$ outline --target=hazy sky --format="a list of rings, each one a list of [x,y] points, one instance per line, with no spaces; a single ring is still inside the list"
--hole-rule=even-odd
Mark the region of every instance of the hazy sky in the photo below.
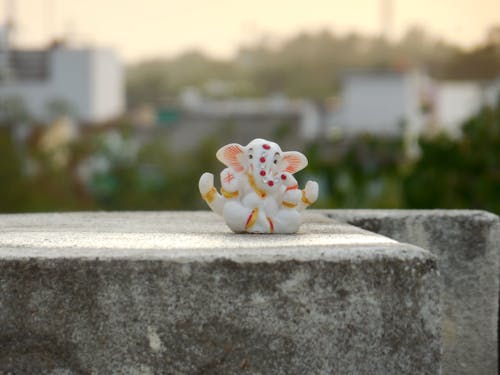
[[[269,34],[280,40],[300,30],[312,31],[325,28],[341,34],[353,31],[369,34],[379,33],[381,29],[380,5],[382,0],[175,0],[0,0],[0,20],[3,20],[10,3],[14,10],[17,27],[16,41],[23,46],[44,46],[53,36],[70,35],[78,42],[115,48],[126,61],[130,62],[153,56],[169,56],[191,48],[200,48],[211,55],[225,57],[233,54],[239,44],[254,41],[264,34]],[[394,8],[392,36],[397,39],[408,27],[419,24],[431,33],[466,46],[470,46],[482,40],[487,29],[494,24],[500,24],[500,0],[392,0]]]

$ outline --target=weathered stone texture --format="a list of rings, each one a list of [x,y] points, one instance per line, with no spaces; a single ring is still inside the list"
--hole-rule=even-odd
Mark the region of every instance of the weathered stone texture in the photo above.
[[[437,255],[440,273],[443,353],[442,364],[443,374],[498,374],[498,342],[497,338],[498,322],[500,223],[498,216],[482,211],[458,210],[332,210],[323,212],[331,217],[392,238],[398,241],[410,243],[429,250]]]
[[[0,373],[86,374],[90,373],[151,374],[213,374],[230,373],[275,374],[438,374],[440,365],[439,314],[436,261],[429,252],[314,215],[308,215],[301,233],[295,236],[233,235],[214,215],[207,213],[118,213],[112,214],[22,215],[0,215]],[[189,240],[193,243],[175,243],[176,235]],[[97,238],[102,242],[99,249],[89,247]],[[124,249],[120,234],[127,235],[128,247]],[[16,237],[14,233],[25,234],[25,241]],[[158,238],[149,242],[144,233]],[[87,239],[76,234],[84,232]]]

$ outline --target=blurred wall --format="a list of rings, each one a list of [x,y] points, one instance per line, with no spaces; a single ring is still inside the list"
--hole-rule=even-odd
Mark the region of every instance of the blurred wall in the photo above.
[[[389,136],[402,136],[405,130],[411,129],[415,132],[419,132],[421,127],[420,98],[420,92],[419,87],[422,83],[417,73],[404,73],[389,71],[376,72],[372,71],[348,73],[344,78],[342,101],[338,112],[333,119],[335,125],[339,126],[345,133],[352,134],[366,132]]]
[[[32,116],[39,120],[46,120],[49,116],[49,104],[57,100],[66,104],[72,115],[81,122],[94,123],[105,121],[122,114],[125,106],[124,99],[124,81],[122,65],[113,52],[106,49],[71,49],[63,47],[58,47],[47,52],[47,72],[46,77],[23,77],[23,70],[17,70],[18,74],[16,77],[16,66],[11,66],[12,75],[0,83],[0,98],[15,97],[21,98]],[[24,64],[28,66],[43,62],[25,59]]]
[[[437,85],[436,92],[436,97],[435,116],[436,120],[445,131],[451,134],[455,134],[460,131],[460,125],[473,115],[474,113],[478,112],[483,104],[481,86],[476,82],[441,82]]]

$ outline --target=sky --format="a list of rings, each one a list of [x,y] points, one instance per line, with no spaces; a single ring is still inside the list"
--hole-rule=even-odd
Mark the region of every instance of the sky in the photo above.
[[[380,34],[382,28],[381,5],[383,1],[392,2],[393,15],[390,30],[391,39],[398,39],[411,26],[420,25],[433,35],[469,48],[483,40],[486,32],[493,25],[500,25],[500,0],[284,0],[72,0],[0,0],[0,21],[4,20],[10,8],[15,16],[16,28],[15,41],[19,46],[42,47],[55,37],[67,36],[78,44],[114,48],[125,61],[130,63],[153,57],[172,56],[191,49],[199,49],[212,56],[224,58],[232,56],[240,45],[252,43],[266,36],[278,42],[301,31],[313,31],[327,29],[339,34],[354,32],[373,35]]]

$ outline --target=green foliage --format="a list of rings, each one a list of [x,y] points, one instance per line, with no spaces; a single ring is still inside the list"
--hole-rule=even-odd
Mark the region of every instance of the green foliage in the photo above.
[[[216,175],[223,167],[214,155],[221,142],[213,136],[208,137],[194,150],[180,154],[171,152],[168,148],[165,136],[155,136],[139,145],[133,130],[124,124],[113,130],[84,133],[78,141],[65,146],[70,156],[64,164],[53,163],[52,156],[41,149],[36,130],[27,144],[14,144],[9,127],[0,128],[0,147],[2,154],[0,161],[0,212],[11,212],[88,210],[92,209],[127,210],[206,209],[198,191],[198,179],[203,172],[210,171]],[[443,135],[420,140],[421,156],[417,161],[407,158],[404,140],[378,138],[366,135],[334,141],[322,140],[309,146],[305,152],[309,160],[309,167],[297,175],[302,187],[309,178],[320,183],[320,197],[314,208],[475,208],[500,213],[500,109],[485,108],[464,124],[462,137],[453,139]],[[82,180],[81,167],[87,166],[87,177]],[[225,129],[230,132],[232,124],[227,122]]]
[[[90,193],[102,209],[109,210],[165,210],[200,209],[204,207],[203,203],[199,197],[198,187],[198,178],[204,171],[215,170],[219,167],[214,155],[219,146],[216,140],[211,138],[205,139],[195,151],[183,154],[172,154],[165,145],[165,139],[161,137],[154,139],[140,148],[136,158],[128,160],[118,160],[107,152],[101,143],[93,152],[105,156],[110,163],[110,167],[106,171],[97,173],[92,178],[90,184]],[[126,143],[130,136],[123,133],[121,135]]]
[[[466,122],[463,128],[463,137],[457,140],[452,140],[444,136],[434,139],[421,141],[422,157],[415,165],[411,174],[406,177],[404,181],[405,200],[407,206],[417,208],[473,208],[489,210],[500,214],[500,108],[484,108],[478,115]]]
[[[315,145],[306,152],[310,160],[308,169],[312,176],[308,176],[319,180],[322,192],[317,207],[358,208],[368,207],[377,208],[397,208],[403,205],[400,179],[405,163],[405,157],[403,144],[401,140],[382,139],[367,135],[359,137]],[[304,184],[306,179],[301,179]]]
[[[56,168],[45,155],[33,148],[15,144],[9,127],[2,127],[0,133],[0,147],[2,154],[0,161],[0,203],[0,212],[19,212],[50,211],[54,210],[61,211],[93,209],[97,208],[92,201],[83,196],[73,173],[71,160],[64,168]]]
[[[404,143],[400,141],[363,136],[353,139],[315,145],[307,152],[310,159],[310,171],[320,183],[323,194],[316,207],[359,208],[367,207],[376,208],[450,208],[483,209],[500,214],[500,108],[495,109],[485,108],[464,124],[462,137],[453,139],[445,135],[420,140],[421,156],[418,160],[411,160],[406,157]]]
[[[0,212],[9,212],[22,211],[25,206],[25,199],[26,187],[24,181],[22,172],[23,168],[20,155],[15,148],[7,128],[0,129],[0,150],[2,150],[2,156],[0,160]]]

